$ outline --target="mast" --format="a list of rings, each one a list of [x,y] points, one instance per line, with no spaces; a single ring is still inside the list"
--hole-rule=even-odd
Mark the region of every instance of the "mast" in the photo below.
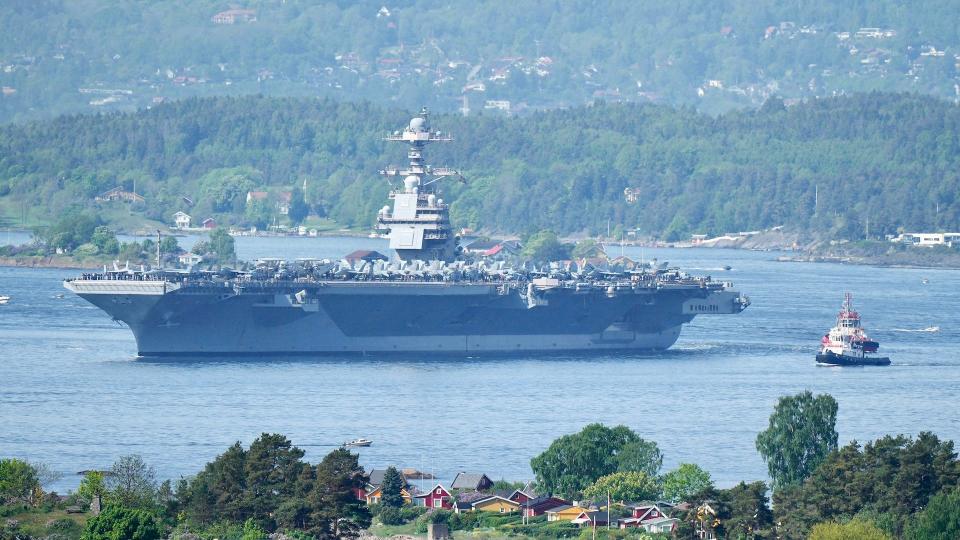
[[[452,137],[439,131],[431,131],[427,108],[422,108],[419,114],[413,118],[402,132],[397,131],[386,137],[386,141],[407,143],[407,168],[389,168],[379,171],[391,185],[390,199],[394,202],[393,209],[385,205],[378,213],[377,228],[388,235],[390,245],[402,260],[454,260],[456,253],[456,239],[449,222],[449,207],[438,197],[437,182],[451,176],[462,177],[459,171],[446,167],[432,167],[424,162],[423,150],[429,143],[453,141]],[[403,177],[402,185],[395,185],[393,177]]]

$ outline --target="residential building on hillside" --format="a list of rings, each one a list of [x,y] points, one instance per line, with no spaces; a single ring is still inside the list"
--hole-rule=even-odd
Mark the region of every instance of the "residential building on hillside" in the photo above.
[[[511,513],[519,511],[521,505],[517,502],[498,495],[494,495],[476,501],[471,504],[474,511],[484,512],[507,513]]]
[[[450,492],[440,484],[436,484],[429,492],[416,495],[414,498],[415,504],[424,506],[427,508],[440,508],[449,510],[453,508],[453,501]]]
[[[456,490],[460,489],[464,490],[483,491],[489,490],[493,486],[493,482],[487,475],[480,473],[469,473],[461,472],[456,475],[450,489]]]
[[[125,190],[121,187],[115,187],[95,197],[95,201],[100,202],[104,202],[119,201],[135,203],[144,203],[146,198],[134,192]]]
[[[175,226],[178,229],[186,229],[190,228],[191,224],[191,216],[181,211],[179,211],[173,215]]]

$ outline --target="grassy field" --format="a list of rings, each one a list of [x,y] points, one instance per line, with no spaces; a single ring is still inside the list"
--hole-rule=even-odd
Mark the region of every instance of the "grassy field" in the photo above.
[[[69,538],[78,537],[80,532],[84,527],[89,515],[85,513],[80,514],[68,513],[63,510],[44,511],[40,510],[31,510],[4,517],[5,520],[16,520],[19,524],[19,531],[35,538],[42,538],[57,534]]]

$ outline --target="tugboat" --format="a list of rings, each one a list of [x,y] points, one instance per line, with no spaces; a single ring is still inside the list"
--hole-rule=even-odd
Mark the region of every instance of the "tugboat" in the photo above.
[[[862,326],[859,313],[853,310],[851,293],[846,293],[842,308],[837,317],[837,324],[822,338],[820,352],[816,356],[817,365],[838,366],[876,366],[887,365],[891,363],[888,357],[873,356],[879,348],[879,343],[868,338]]]

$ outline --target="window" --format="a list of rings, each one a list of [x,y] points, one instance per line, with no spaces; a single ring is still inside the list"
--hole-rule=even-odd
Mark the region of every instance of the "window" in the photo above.
[[[499,511],[500,513],[504,513],[505,512],[505,508],[502,506],[500,506]]]

